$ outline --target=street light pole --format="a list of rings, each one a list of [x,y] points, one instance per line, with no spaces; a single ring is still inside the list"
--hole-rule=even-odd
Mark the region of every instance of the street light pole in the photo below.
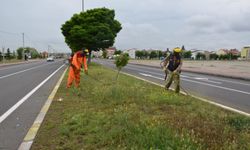
[[[22,33],[23,46],[23,50],[22,54],[23,60],[25,60],[24,47],[24,33]]]

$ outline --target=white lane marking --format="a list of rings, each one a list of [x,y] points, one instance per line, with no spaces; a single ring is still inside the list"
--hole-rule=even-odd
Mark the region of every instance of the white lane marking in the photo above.
[[[223,84],[220,82],[212,81],[207,78],[200,78],[196,77],[196,78],[184,75],[181,75],[181,77],[192,79],[200,80],[204,80],[204,82],[208,82],[218,84]],[[149,73],[151,74],[163,76],[163,74],[156,73],[147,71],[145,71],[138,69],[134,69],[128,68],[131,70],[139,71]]]
[[[248,92],[243,91],[230,88],[228,88],[220,86],[214,85],[207,83],[197,81],[186,79],[182,79],[182,80],[195,83],[205,85],[214,87],[222,89],[236,92],[245,94],[250,95],[250,93]],[[157,77],[147,74],[146,75],[149,77],[158,79],[163,80],[162,78]],[[142,76],[143,74],[144,73],[140,73]],[[145,73],[144,75],[145,77]]]
[[[199,80],[201,80],[207,82],[218,84],[223,84],[220,82],[212,81],[207,78],[203,78],[195,77],[194,79]],[[188,78],[189,78],[193,79],[193,78],[189,77],[185,77]]]
[[[13,73],[6,75],[0,77],[0,79],[6,78],[11,76],[25,72],[30,70],[38,68],[43,66],[50,65],[48,64],[43,64],[45,65],[41,65],[27,69]],[[55,63],[55,62],[54,61],[54,63]]]
[[[153,76],[149,74],[139,73],[140,74],[144,76],[153,78],[161,80],[165,80],[162,78]]]
[[[26,65],[33,64],[37,64],[41,62],[44,62],[42,61],[34,61],[36,62],[25,63],[13,64],[13,66],[11,66],[0,69],[0,72],[2,70],[6,70],[20,67],[20,65]],[[3,67],[4,67],[4,66],[3,65]]]
[[[64,66],[64,64],[61,66],[49,76],[37,86],[27,94],[13,106],[6,112],[0,117],[0,124],[12,113],[23,103],[32,95],[42,86],[54,75]]]
[[[250,84],[246,83],[239,82],[222,79],[219,79],[212,76],[210,76],[210,79],[217,81],[219,81],[231,83],[243,85],[248,86],[250,86]],[[200,75],[201,77],[203,76],[201,75]],[[198,74],[198,73],[197,72],[197,74]]]
[[[198,82],[200,81],[195,81],[187,79],[181,79],[185,81],[186,81],[200,84],[214,87],[222,89],[236,92],[245,94],[250,95],[250,93],[248,92],[243,91],[230,88],[220,86],[214,85],[208,83]]]
[[[146,76],[150,77],[153,76],[149,74],[139,73],[140,74],[144,76]]]
[[[250,86],[250,84],[246,83],[239,82],[235,81],[226,80],[224,79],[220,79],[210,76],[209,78],[216,81],[227,82],[237,84],[245,85],[246,86]],[[132,66],[130,67],[139,68],[145,68],[150,69],[159,70],[160,68],[159,69],[155,68],[154,68],[150,66],[146,67],[148,66],[137,67],[139,66],[135,64],[131,64],[133,65],[129,64],[130,65]],[[203,76],[198,73],[192,73],[195,74],[199,74],[199,76]],[[130,69],[129,67],[128,69]]]
[[[193,79],[202,80],[208,80],[208,78],[202,78],[196,77]]]

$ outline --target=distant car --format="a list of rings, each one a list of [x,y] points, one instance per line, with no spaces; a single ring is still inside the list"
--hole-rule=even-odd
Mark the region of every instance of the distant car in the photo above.
[[[48,57],[47,60],[47,62],[54,61],[54,57]]]

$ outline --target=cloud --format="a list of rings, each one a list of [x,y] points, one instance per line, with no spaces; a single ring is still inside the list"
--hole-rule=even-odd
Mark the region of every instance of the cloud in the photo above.
[[[85,9],[90,9],[98,7],[107,7],[116,10],[116,17],[122,24],[123,28],[116,40],[115,46],[120,49],[133,48],[164,48],[185,45],[186,48],[213,49],[227,47],[240,48],[245,45],[249,45],[250,27],[247,20],[250,20],[250,4],[249,0],[182,0],[175,1],[171,0],[137,0],[136,2],[133,0],[85,0]],[[73,14],[81,11],[81,0],[74,1],[64,0],[45,0],[41,1],[27,0],[17,0],[13,1],[7,0],[2,0],[0,7],[0,16],[1,20],[0,29],[6,31],[18,33],[24,33],[30,37],[26,39],[27,45],[37,47],[41,50],[47,49],[48,44],[61,51],[70,50],[64,43],[64,38],[61,33],[60,28],[63,23],[70,18]],[[21,35],[15,36],[0,34],[0,45],[14,49],[22,45]]]

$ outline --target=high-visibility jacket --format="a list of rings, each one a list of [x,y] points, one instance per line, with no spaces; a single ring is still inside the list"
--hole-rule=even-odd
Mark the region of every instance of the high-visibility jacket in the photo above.
[[[84,65],[84,70],[87,71],[88,69],[87,64],[87,60],[86,56],[83,55],[81,51],[79,51],[75,53],[73,57],[72,64],[75,68],[76,70],[80,70],[82,65]]]
[[[69,70],[69,74],[67,84],[67,88],[71,87],[71,86],[73,82],[74,80],[75,82],[75,87],[79,87],[80,81],[80,72],[82,64],[84,66],[84,70],[86,71],[88,70],[87,63],[87,59],[85,55],[80,51],[78,52],[76,52],[71,60],[72,60],[70,66]]]

